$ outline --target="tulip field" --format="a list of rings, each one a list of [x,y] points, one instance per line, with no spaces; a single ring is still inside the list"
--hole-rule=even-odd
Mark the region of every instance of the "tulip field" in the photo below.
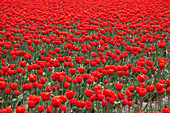
[[[170,0],[0,0],[0,113],[170,113]]]

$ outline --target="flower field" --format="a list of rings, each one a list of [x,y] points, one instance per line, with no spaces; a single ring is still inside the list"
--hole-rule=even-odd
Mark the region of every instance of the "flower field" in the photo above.
[[[170,113],[170,0],[1,0],[0,5],[0,113]]]

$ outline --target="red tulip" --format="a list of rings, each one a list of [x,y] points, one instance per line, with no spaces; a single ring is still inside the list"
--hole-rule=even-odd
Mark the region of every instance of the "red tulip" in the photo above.
[[[43,112],[44,110],[44,106],[38,106],[37,108],[39,112]]]
[[[170,95],[170,87],[167,87],[167,93],[169,93]]]
[[[14,91],[15,95],[18,96],[20,95],[20,91]]]
[[[139,95],[141,96],[145,96],[147,94],[147,90],[146,90],[143,88],[142,87],[139,91]]]
[[[138,81],[141,82],[145,82],[145,81],[147,77],[147,75],[141,74],[137,76]]]
[[[6,95],[10,95],[11,93],[11,89],[5,89],[5,91]]]
[[[63,105],[59,107],[60,111],[63,111],[64,113],[67,112],[67,107],[64,105]]]
[[[29,75],[29,81],[31,82],[35,82],[37,79],[37,75],[33,74]]]
[[[46,111],[46,113],[53,113],[53,107],[51,106],[47,106]]]
[[[1,90],[5,90],[7,88],[8,84],[6,81],[0,81],[0,88]]]
[[[159,92],[160,91],[164,88],[165,88],[165,84],[158,83],[156,84],[156,88]]]
[[[108,105],[108,101],[104,100],[102,100],[102,104],[103,106],[107,106]]]
[[[118,97],[120,100],[124,99],[125,94],[124,94],[120,92],[118,93]]]
[[[128,88],[130,92],[134,92],[135,90],[135,86],[129,86]]]
[[[50,93],[44,92],[42,93],[41,94],[42,101],[48,101],[49,100],[51,96]]]
[[[128,104],[128,100],[126,99],[122,99],[122,103],[123,105],[127,105]]]
[[[28,108],[26,108],[23,106],[17,106],[16,109],[16,113],[25,113],[27,109]]]
[[[70,73],[73,75],[77,74],[76,73],[76,68],[70,68]]]
[[[121,90],[123,88],[123,84],[119,83],[117,83],[116,82],[115,87],[117,90]]]
[[[54,108],[58,107],[62,104],[62,100],[58,97],[53,97],[51,101],[51,103]]]
[[[83,74],[85,72],[85,68],[83,67],[79,67],[81,68],[78,68],[80,74]]]
[[[63,84],[65,89],[68,89],[70,86],[70,84],[66,82]]]
[[[91,97],[93,95],[93,91],[91,90],[86,89],[85,91],[85,95],[88,97]]]
[[[12,83],[9,85],[12,90],[16,90],[18,86],[17,83]]]
[[[161,109],[163,113],[169,113],[170,112],[170,108],[165,108]]]
[[[30,100],[29,102],[28,100],[28,107],[30,108],[34,108],[36,104],[35,101]]]
[[[66,92],[66,96],[68,99],[72,99],[73,98],[75,94],[73,90],[67,90]]]
[[[20,61],[20,65],[21,67],[25,67],[27,62],[25,61]]]

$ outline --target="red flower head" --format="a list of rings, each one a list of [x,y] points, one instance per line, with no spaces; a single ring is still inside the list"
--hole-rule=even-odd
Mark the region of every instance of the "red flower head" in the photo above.
[[[29,100],[28,103],[28,107],[30,108],[34,108],[36,104],[36,102],[31,100]]]
[[[169,93],[170,95],[170,87],[167,87],[167,93]]]
[[[73,90],[67,90],[66,92],[66,96],[68,99],[72,99],[73,98],[75,94]]]
[[[68,76],[65,77],[66,82],[71,83],[72,81],[72,77]]]
[[[121,90],[123,88],[123,84],[119,83],[116,83],[115,86],[117,90]]]
[[[53,99],[52,97],[51,103],[54,108],[58,107],[62,104],[62,100],[58,97],[54,97]]]
[[[29,81],[31,82],[35,82],[37,79],[37,75],[33,74],[29,75]]]
[[[64,105],[63,105],[59,107],[60,111],[63,111],[64,113],[67,112],[67,107]]]
[[[12,83],[9,85],[12,90],[16,90],[18,86],[17,83]]]
[[[4,109],[6,111],[1,113],[11,113],[12,112],[12,108],[8,107]]]
[[[122,103],[123,105],[127,105],[128,104],[128,100],[126,99],[122,99]]]
[[[11,93],[11,89],[9,88],[10,89],[5,89],[5,91],[6,95],[10,95]]]
[[[120,92],[118,93],[118,97],[120,100],[124,99],[125,94],[124,94]]]
[[[70,68],[70,73],[73,75],[75,75],[77,70],[75,69],[77,68]]]
[[[102,100],[102,104],[103,106],[107,106],[108,105],[108,101],[106,100]]]
[[[128,101],[128,105],[131,106],[133,105],[133,102],[132,101]]]
[[[50,93],[44,92],[42,92],[41,95],[42,100],[44,101],[48,101],[49,100],[51,96]]]
[[[27,62],[25,61],[20,61],[20,65],[21,67],[25,67]]]
[[[81,68],[78,68],[80,74],[83,74],[85,72],[85,68],[83,67],[79,67]]]
[[[53,113],[53,107],[51,106],[47,106],[46,111],[46,113]]]
[[[145,81],[147,77],[147,75],[141,74],[137,76],[138,81],[141,82],[145,82]]]
[[[149,92],[154,92],[155,90],[155,86],[153,85],[148,85],[147,87],[146,85],[146,90]]]
[[[114,70],[112,69],[108,69],[107,72],[108,76],[112,76],[114,74]]]
[[[130,92],[134,92],[135,90],[135,86],[129,86],[128,88]]]
[[[0,81],[0,90],[5,90],[7,88],[8,84],[6,81]]]
[[[67,82],[66,82],[63,84],[65,89],[68,89],[70,86],[71,85]]]
[[[14,91],[15,95],[18,96],[20,95],[20,91]]]
[[[16,109],[16,113],[25,113],[27,109],[28,108],[24,108],[24,106],[17,106]]]
[[[93,91],[91,90],[86,89],[85,91],[85,95],[90,98],[93,94]]]
[[[39,83],[41,84],[45,84],[47,80],[47,78],[43,77],[41,77]]]
[[[38,106],[37,108],[39,112],[43,112],[44,110],[44,106]]]
[[[145,96],[147,94],[147,90],[146,90],[143,88],[142,87],[139,91],[139,95],[141,96]]]
[[[164,108],[162,109],[161,109],[163,113],[170,113],[170,108]]]
[[[167,85],[170,86],[170,79],[167,79],[166,82]]]
[[[164,88],[165,88],[165,84],[159,83],[156,84],[156,88],[159,92],[160,91]]]
[[[83,75],[77,75],[76,79],[78,83],[81,83],[83,79],[82,76]]]

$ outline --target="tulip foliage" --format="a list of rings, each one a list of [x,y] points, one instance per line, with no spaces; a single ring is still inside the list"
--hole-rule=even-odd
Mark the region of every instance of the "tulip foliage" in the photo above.
[[[61,0],[1,0],[0,5],[0,96],[0,113],[71,113],[75,112],[86,113],[170,113],[170,28],[170,2],[167,0]]]

